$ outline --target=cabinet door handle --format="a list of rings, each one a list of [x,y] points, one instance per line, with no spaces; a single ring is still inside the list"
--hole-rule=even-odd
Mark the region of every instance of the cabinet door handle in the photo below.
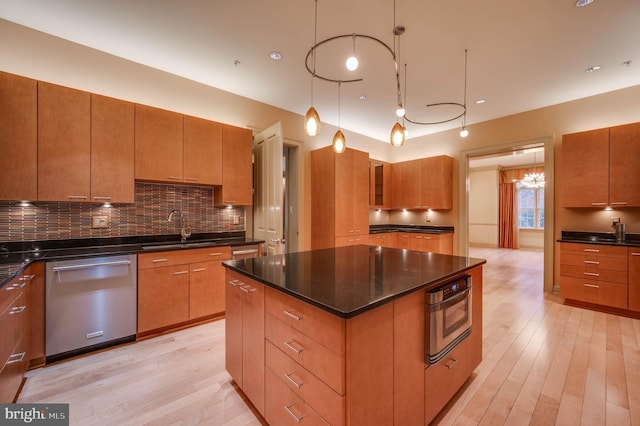
[[[111,197],[109,196],[94,196],[93,199],[97,201],[103,200],[104,201],[110,201],[111,199]]]
[[[166,258],[160,258],[158,259],[153,259],[152,262],[155,263],[166,262],[169,260]]]
[[[220,256],[224,253],[218,252],[213,252],[215,253],[211,253],[208,255],[213,256]]]
[[[590,284],[584,283],[585,288],[586,287],[595,288],[599,288],[599,285]]]
[[[71,200],[85,200],[89,197],[82,195],[69,195],[67,198]]]
[[[206,271],[206,268],[198,268],[191,270],[191,272],[199,272]]]
[[[295,403],[288,406],[284,406],[284,408],[294,420],[296,423],[300,423],[304,417],[304,416],[297,417],[292,411],[291,408],[292,407],[296,404]]]
[[[180,275],[187,274],[190,272],[187,270],[183,271],[179,271],[172,273],[175,275]]]
[[[640,252],[632,252],[631,255],[634,256],[640,256]]]
[[[28,276],[26,275],[19,278],[19,280],[24,281],[29,281],[33,279],[35,275],[31,274],[33,275],[28,275]]]
[[[456,364],[457,364],[458,360],[452,358],[453,359],[450,359],[451,363],[445,366],[449,369],[453,368]]]
[[[256,290],[255,288],[248,285],[239,285],[238,288],[242,291],[246,293],[255,292]]]
[[[582,274],[589,276],[599,277],[599,274],[597,273],[585,272]]]
[[[587,252],[599,253],[601,251],[597,249],[585,249],[582,251]]]
[[[11,315],[17,314],[23,312],[26,308],[26,306],[21,306],[19,307],[13,307],[9,312],[10,316]]]
[[[605,206],[608,204],[605,202],[592,202],[591,205],[594,206]]]
[[[234,200],[224,200],[224,204],[236,204],[236,201]]]
[[[186,178],[185,176],[184,180],[187,181],[195,182],[199,180],[196,178]]]
[[[8,287],[4,288],[8,291],[20,289],[24,288],[26,285],[26,283],[24,282],[22,283],[15,283],[10,286],[6,286]]]
[[[241,281],[236,279],[232,280],[229,280],[228,283],[236,287],[239,287],[245,284]]]
[[[26,352],[21,352],[23,353],[14,354],[10,355],[10,356],[6,363],[7,365],[16,363],[21,362],[23,361],[26,354]]]
[[[166,178],[173,180],[182,180],[182,177],[176,176],[169,176]]]
[[[626,205],[629,203],[625,201],[620,201],[618,202],[612,202],[609,204],[614,205]]]
[[[587,264],[592,264],[599,265],[599,262],[597,261],[589,261],[585,260],[584,263]]]
[[[297,321],[298,321],[302,320],[302,316],[295,315],[295,314],[290,311],[284,310],[283,313],[285,315]]]
[[[293,347],[294,340],[288,342],[284,342],[284,345],[289,349],[297,354],[300,354],[305,349],[301,348],[299,349],[294,346]]]
[[[287,379],[295,386],[299,389],[301,388],[304,383],[305,382],[298,383],[290,376],[295,373],[291,372],[291,373],[285,374],[284,375],[285,378]]]

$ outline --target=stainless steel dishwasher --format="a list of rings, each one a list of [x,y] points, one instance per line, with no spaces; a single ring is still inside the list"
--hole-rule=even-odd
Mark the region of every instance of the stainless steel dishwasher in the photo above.
[[[51,262],[46,262],[46,321],[45,352],[47,363],[116,344],[135,340],[137,313],[137,255],[118,255]]]

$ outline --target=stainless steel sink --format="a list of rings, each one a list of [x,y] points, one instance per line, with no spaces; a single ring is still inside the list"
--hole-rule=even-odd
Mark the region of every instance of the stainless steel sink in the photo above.
[[[180,249],[193,248],[200,247],[211,246],[216,243],[210,241],[208,242],[203,242],[181,243],[177,243],[157,245],[147,245],[142,247],[143,250],[167,250]]]

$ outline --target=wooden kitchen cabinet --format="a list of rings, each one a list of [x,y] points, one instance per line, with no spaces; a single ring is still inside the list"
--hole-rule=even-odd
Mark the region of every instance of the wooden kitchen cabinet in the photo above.
[[[248,129],[241,128],[228,125],[223,125],[222,132],[222,187],[214,192],[214,201],[216,205],[242,205],[247,206],[253,204],[253,175],[252,152],[252,132]]]
[[[421,159],[421,200],[420,205],[424,208],[428,208],[436,210],[447,210],[453,208],[453,158],[443,155],[442,156],[430,157]]]
[[[38,81],[38,201],[90,201],[91,143],[91,94],[85,92]]]
[[[396,248],[406,249],[425,252],[430,252],[453,255],[453,233],[434,234],[424,233],[419,233],[397,232],[397,244]]]
[[[265,292],[264,285],[232,271],[226,269],[226,282],[225,299],[226,305],[225,328],[225,367],[236,383],[253,404],[261,415],[265,416]]]
[[[134,178],[134,155],[135,151],[134,138],[134,105],[135,104],[112,98],[91,94],[91,175],[90,180],[91,196],[90,200],[96,202],[125,203],[133,203],[135,183]]]
[[[371,208],[377,208],[388,209],[392,207],[391,194],[392,194],[391,169],[391,164],[387,162],[371,159],[369,161],[369,204]]]
[[[183,142],[184,158],[184,174],[183,179],[185,183],[209,185],[222,185],[222,129],[223,125],[220,123],[184,115],[184,138]]]
[[[37,118],[37,81],[27,78],[3,72],[0,72],[0,139],[2,143],[2,156],[0,156],[0,168],[4,177],[0,181],[0,200],[29,200],[33,201],[37,199],[37,133],[38,129]]]
[[[613,127],[609,129],[609,191],[610,205],[613,207],[636,207],[640,206],[640,154],[640,122],[631,124]]]
[[[640,207],[640,160],[637,153],[640,149],[640,122],[632,124],[563,135],[562,146],[562,168],[561,198],[563,207]]]
[[[369,223],[368,180],[368,153],[347,148],[344,153],[336,154],[331,146],[315,150],[311,152],[312,193],[312,248],[319,248],[333,247],[337,245],[368,244]]]
[[[400,164],[401,177],[402,187],[400,192],[402,208],[414,209],[421,208],[421,160],[417,160],[405,161]]]
[[[628,309],[635,312],[640,312],[640,247],[628,247]]]
[[[27,304],[29,311],[28,331],[29,339],[28,360],[29,368],[41,367],[45,364],[45,262],[35,262],[25,270],[20,279],[27,283]]]
[[[13,403],[24,378],[24,374],[29,363],[29,319],[30,311],[27,304],[29,279],[26,271],[8,282],[0,291],[0,403]]]
[[[178,113],[148,106],[135,104],[135,180],[141,180],[178,183],[183,181],[183,115]]]
[[[229,246],[138,254],[138,335],[143,336],[163,331],[192,322],[215,317],[223,313],[225,308],[224,275],[223,261],[231,258],[231,250]]]
[[[386,233],[377,233],[369,235],[369,245],[382,246],[382,247],[395,248],[397,247],[397,232],[388,232]]]

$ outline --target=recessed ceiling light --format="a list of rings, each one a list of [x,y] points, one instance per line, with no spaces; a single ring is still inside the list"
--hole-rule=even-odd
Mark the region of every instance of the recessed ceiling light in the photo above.
[[[367,99],[367,96],[365,95],[360,95],[359,98],[362,102],[363,101]]]
[[[585,70],[585,72],[590,73],[597,71],[601,69],[601,66],[597,65],[589,67]]]
[[[593,0],[577,0],[575,4],[576,7],[583,7],[588,5],[595,1]]]
[[[487,101],[484,99],[479,99],[474,102],[477,104],[483,104]]]
[[[275,60],[279,60],[282,59],[282,55],[281,53],[276,51],[271,51],[269,55],[271,59]]]
[[[627,66],[625,67],[629,67],[632,63],[632,60],[627,60],[623,62],[622,65]]]

